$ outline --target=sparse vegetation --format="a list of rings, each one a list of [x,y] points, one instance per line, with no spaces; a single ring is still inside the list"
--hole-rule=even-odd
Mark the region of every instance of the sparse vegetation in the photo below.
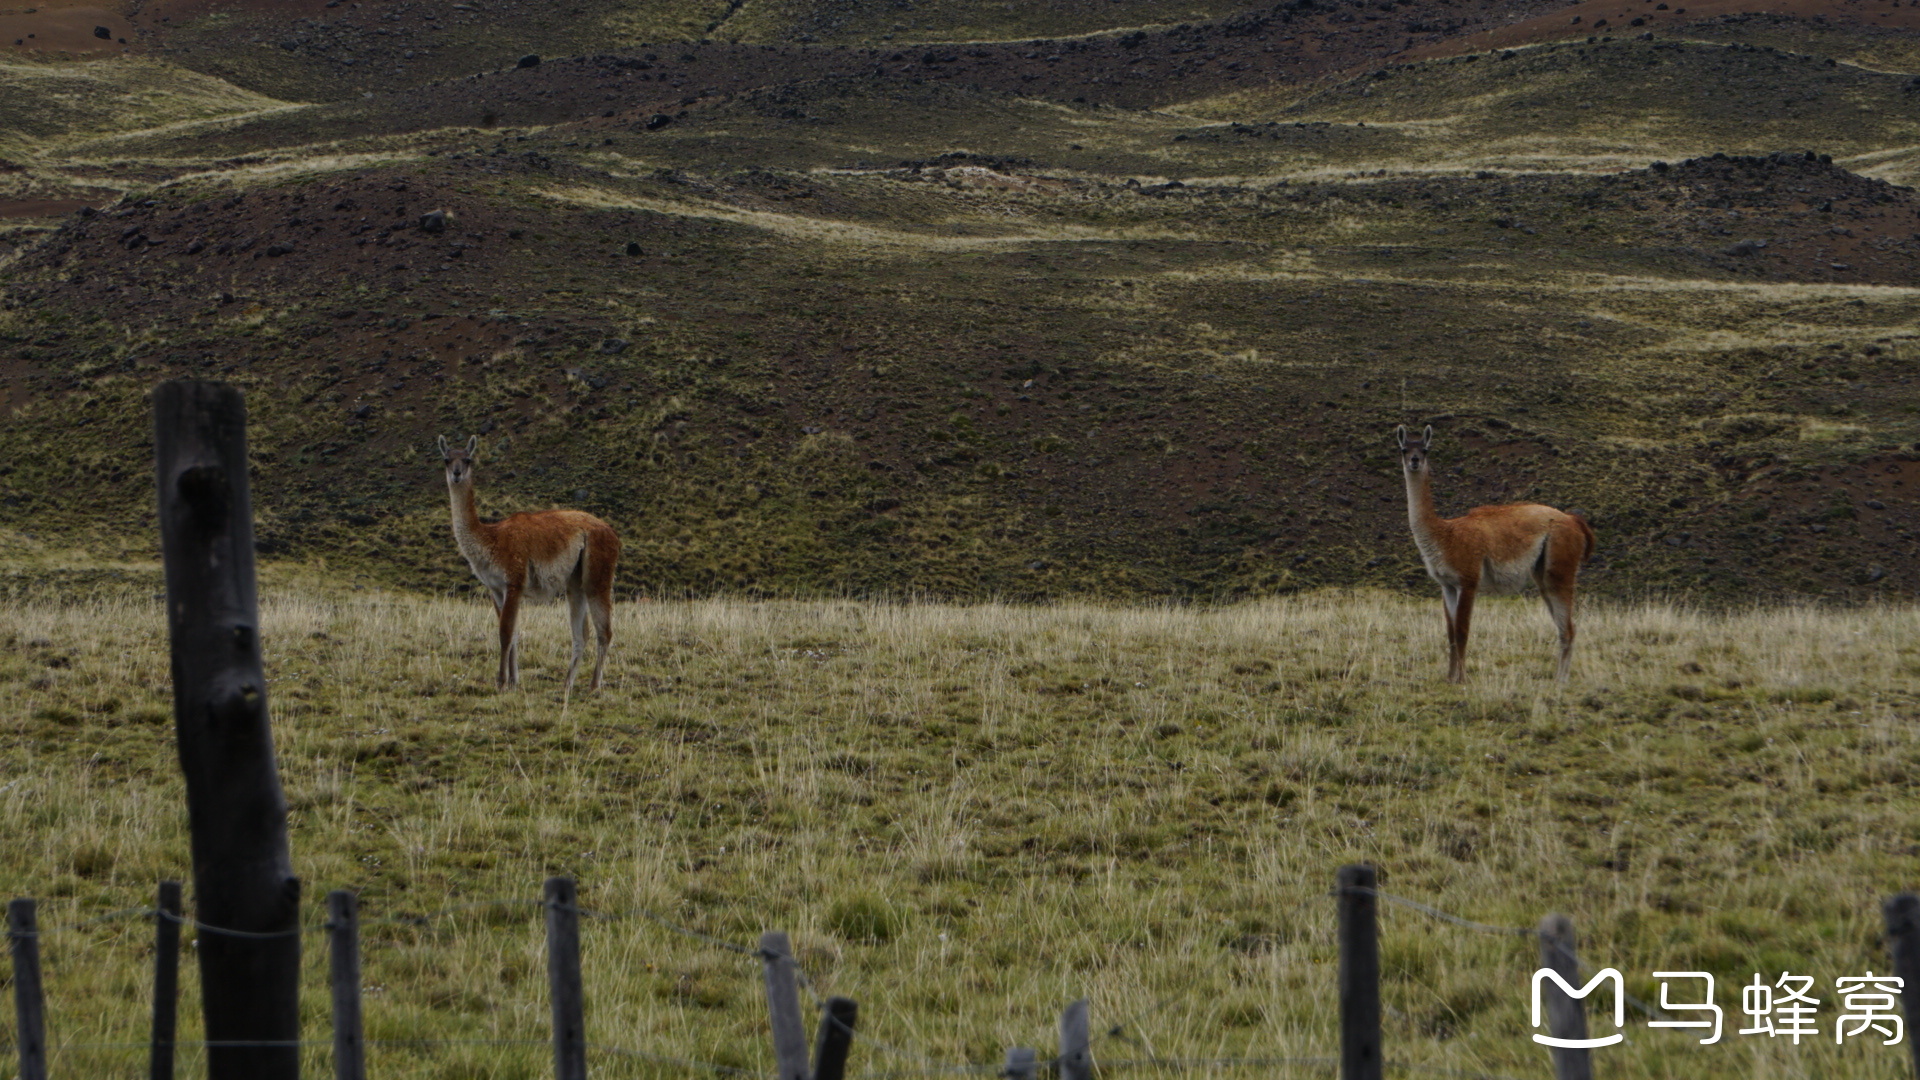
[[[1483,604],[1468,687],[1443,684],[1440,624],[1431,601],[1348,592],[1221,608],[704,602],[622,604],[606,693],[560,701],[565,639],[558,607],[539,608],[525,638],[525,692],[493,693],[485,604],[268,583],[264,621],[271,703],[309,906],[331,887],[358,888],[370,920],[535,894],[544,874],[577,874],[586,906],[615,915],[641,907],[729,941],[784,927],[819,989],[861,999],[864,1031],[940,1061],[996,1062],[1007,1044],[1044,1044],[1058,1005],[1089,992],[1099,1028],[1142,1014],[1102,1056],[1325,1055],[1336,1045],[1329,880],[1342,861],[1377,861],[1389,890],[1499,925],[1529,925],[1550,908],[1575,917],[1587,955],[1626,970],[1643,998],[1653,969],[1712,970],[1731,1016],[1753,970],[1853,974],[1880,966],[1878,899],[1909,885],[1920,746],[1909,723],[1920,688],[1920,616],[1908,608],[1754,610],[1715,615],[1663,605],[1589,605],[1572,684],[1553,689],[1551,631],[1533,599]],[[0,820],[15,839],[0,855],[0,889],[43,897],[42,922],[57,928],[148,901],[155,879],[187,875],[184,809],[166,714],[164,629],[158,604],[104,596],[88,603],[31,600],[0,607]],[[366,954],[371,1038],[543,1038],[546,1025],[537,920],[522,906],[467,909],[424,926],[372,925]],[[588,921],[585,960],[594,1041],[755,1069],[769,1065],[754,964],[636,918]],[[1544,1067],[1524,1033],[1528,943],[1474,935],[1392,908],[1386,918],[1388,1030],[1395,1059],[1516,1076]],[[130,1075],[138,1053],[77,1047],[143,1037],[145,925],[112,921],[47,937],[55,1065],[66,1075]],[[1904,1059],[1877,1046],[1693,1044],[1637,1024],[1607,1066],[1618,1077],[1718,1074],[1896,1076]],[[379,1049],[376,1066],[393,1078],[538,1076],[545,1048]],[[317,941],[305,974],[310,1024],[324,1026],[323,962]],[[607,1058],[606,1076],[668,1076],[643,1063]],[[903,1066],[866,1047],[861,1066]]]

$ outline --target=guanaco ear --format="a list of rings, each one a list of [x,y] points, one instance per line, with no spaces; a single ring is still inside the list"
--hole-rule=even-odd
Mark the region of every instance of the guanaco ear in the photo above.
[[[466,452],[470,458],[477,452],[478,436],[473,434],[469,439],[467,445]]]
[[[1423,450],[1429,450],[1433,441],[1434,431],[1432,425],[1425,426],[1422,447]]]
[[[450,458],[450,450],[447,438],[443,435],[438,436],[438,447],[444,460]]]
[[[1395,436],[1398,447],[1403,451],[1407,448],[1408,440],[1408,430],[1404,424],[1396,427],[1395,432]]]

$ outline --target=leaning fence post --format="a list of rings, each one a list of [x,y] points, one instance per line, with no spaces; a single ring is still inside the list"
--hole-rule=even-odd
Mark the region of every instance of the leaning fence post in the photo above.
[[[1920,1077],[1920,1041],[1914,1037],[1917,1010],[1913,1002],[1920,999],[1920,898],[1912,893],[1901,893],[1887,900],[1884,906],[1886,930],[1894,975],[1903,980],[1901,995],[1904,1014],[1907,1019],[1907,1039],[1916,1075]]]
[[[765,980],[778,1080],[809,1080],[806,1038],[800,1014],[791,945],[788,934],[770,930],[761,936],[759,944],[764,967]]]
[[[1084,997],[1069,1004],[1063,1012],[1060,1020],[1059,1073],[1061,1080],[1092,1080],[1089,1025],[1089,1001]]]
[[[1542,919],[1538,929],[1541,966],[1556,971],[1568,986],[1582,986],[1573,925],[1569,917],[1551,913]],[[1540,983],[1539,991],[1547,1016],[1549,1032],[1555,1039],[1584,1040],[1589,1036],[1585,1013],[1580,1000],[1572,997],[1548,978]],[[1591,1057],[1587,1047],[1551,1047],[1556,1080],[1592,1080]]]
[[[334,1066],[335,1080],[366,1080],[361,993],[361,982],[356,893],[346,890],[335,890],[328,894],[328,918]]]
[[[19,1080],[47,1080],[43,992],[42,991],[35,899],[18,898],[10,901],[7,908],[7,931],[13,968],[16,1014],[16,1043],[20,1066]]]
[[[178,959],[182,905],[181,882],[168,880],[159,883],[155,916],[155,959],[149,1071],[149,1080],[173,1080],[177,1011]]]
[[[243,397],[236,388],[215,382],[178,381],[161,384],[153,394],[158,519],[163,553],[178,752],[185,780],[192,853],[199,959],[209,1080],[294,1080],[299,1076],[299,881],[292,871],[286,825],[286,804],[275,765],[261,656]]]
[[[1003,1070],[1001,1076],[1007,1080],[1035,1080],[1037,1071],[1037,1054],[1033,1049],[1022,1047],[1008,1048]]]
[[[587,1073],[585,1046],[583,990],[579,946],[577,890],[575,881],[565,877],[550,877],[545,883],[544,894],[548,951],[548,970],[551,996],[556,1080],[585,1080]]]
[[[857,1004],[851,999],[834,995],[826,1000],[818,1032],[812,1074],[813,1080],[843,1080],[857,1017]]]
[[[1338,990],[1341,1021],[1341,1048],[1340,1073],[1342,1080],[1381,1080],[1383,1074],[1377,905],[1375,891],[1377,872],[1373,866],[1362,864],[1341,867],[1336,873],[1339,949]]]

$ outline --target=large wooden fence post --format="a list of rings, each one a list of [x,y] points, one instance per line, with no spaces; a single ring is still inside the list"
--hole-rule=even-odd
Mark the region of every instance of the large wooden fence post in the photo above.
[[[1341,866],[1336,875],[1339,954],[1338,989],[1341,1023],[1340,1080],[1382,1080],[1383,1072],[1377,908],[1375,867],[1368,865]]]
[[[548,967],[552,1012],[556,1080],[586,1080],[587,1074],[584,1004],[579,935],[579,913],[576,883],[570,878],[552,877],[546,880],[544,892],[548,949]]]
[[[238,389],[219,383],[179,381],[162,384],[153,392],[159,521],[165,574],[178,749],[186,783],[197,920],[206,927],[198,936],[209,1080],[296,1080],[299,1068],[299,882],[292,872],[286,828],[286,806],[273,756],[259,638],[244,403]]]
[[[33,899],[19,898],[9,901],[7,908],[7,933],[12,963],[16,1018],[16,1044],[20,1068],[19,1080],[47,1080],[44,1004],[40,966],[36,903]]]
[[[778,1080],[810,1080],[806,1038],[799,1007],[792,950],[788,934],[771,930],[761,935],[760,944]]]
[[[349,890],[335,890],[328,894],[328,921],[334,1067],[335,1080],[366,1080],[358,925],[357,896]]]
[[[1920,1039],[1915,1038],[1915,1024],[1920,1021],[1920,1010],[1914,1003],[1920,1000],[1920,898],[1912,893],[1901,893],[1887,900],[1883,907],[1893,974],[1903,980],[1901,995],[1903,1011],[1907,1021],[1905,1032],[1916,1076],[1920,1076]]]
[[[1582,987],[1573,923],[1566,915],[1552,914],[1543,918],[1538,928],[1541,967],[1554,970],[1571,986]],[[1570,996],[1550,979],[1541,983],[1539,989],[1551,1037],[1583,1041],[1589,1036],[1583,1002]],[[1586,1047],[1556,1047],[1550,1048],[1557,1080],[1592,1080],[1591,1055]]]
[[[159,883],[155,919],[154,990],[150,1039],[149,1080],[172,1080],[174,1072],[177,1009],[178,963],[181,917],[183,909],[181,882],[168,880]]]

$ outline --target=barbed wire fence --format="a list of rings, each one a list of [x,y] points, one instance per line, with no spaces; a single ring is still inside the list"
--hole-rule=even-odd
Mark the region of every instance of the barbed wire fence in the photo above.
[[[58,927],[39,927],[31,898],[8,903],[8,930],[16,1020],[14,1043],[0,1049],[19,1058],[19,1080],[48,1080],[46,1015],[40,975],[40,947],[47,938],[147,918],[155,925],[153,1026],[148,1041],[61,1042],[58,1050],[148,1050],[151,1077],[171,1078],[175,1051],[227,1047],[331,1047],[338,1078],[362,1080],[367,1047],[553,1046],[556,1080],[585,1080],[589,1055],[648,1063],[698,1076],[767,1076],[762,1070],[587,1040],[580,972],[579,921],[646,922],[715,950],[758,962],[762,969],[778,1080],[842,1080],[856,1046],[874,1061],[859,1079],[994,1075],[1012,1080],[1090,1080],[1097,1070],[1179,1073],[1269,1069],[1338,1074],[1344,1080],[1377,1080],[1387,1072],[1478,1080],[1516,1080],[1483,1072],[1388,1060],[1382,1050],[1378,912],[1382,902],[1471,933],[1534,940],[1543,966],[1584,984],[1593,967],[1579,957],[1567,917],[1549,914],[1537,928],[1484,923],[1379,889],[1373,866],[1341,867],[1329,893],[1302,899],[1296,911],[1331,898],[1338,918],[1340,1053],[1336,1056],[1161,1057],[1142,1036],[1143,1024],[1187,998],[1170,995],[1095,1031],[1086,997],[1068,1004],[1059,1017],[1056,1053],[1047,1058],[1028,1047],[1010,1047],[1003,1062],[951,1062],[879,1039],[861,1029],[854,1000],[822,994],[803,969],[785,932],[768,932],[753,946],[701,932],[640,906],[612,913],[581,907],[571,878],[548,878],[543,898],[478,899],[423,914],[360,919],[352,892],[330,893],[325,919],[266,934],[212,925],[180,913],[178,882],[162,883],[158,906],[124,908]],[[536,909],[544,915],[553,1028],[551,1038],[366,1039],[362,1026],[359,933],[375,927],[429,927],[474,911],[517,907]],[[328,944],[333,1028],[330,1038],[257,1041],[175,1040],[173,1014],[180,930],[244,938],[322,935]],[[1904,893],[1886,904],[1887,932],[1897,975],[1920,978],[1920,899]],[[1566,1041],[1587,1037],[1583,1004],[1548,979],[1541,988],[1552,1036]],[[1591,1077],[1586,1050],[1555,1047],[1551,1053],[1557,1080]],[[1622,999],[1649,1020],[1666,1020],[1667,1014],[1621,990]],[[808,998],[816,1027],[811,1053],[798,994]]]

